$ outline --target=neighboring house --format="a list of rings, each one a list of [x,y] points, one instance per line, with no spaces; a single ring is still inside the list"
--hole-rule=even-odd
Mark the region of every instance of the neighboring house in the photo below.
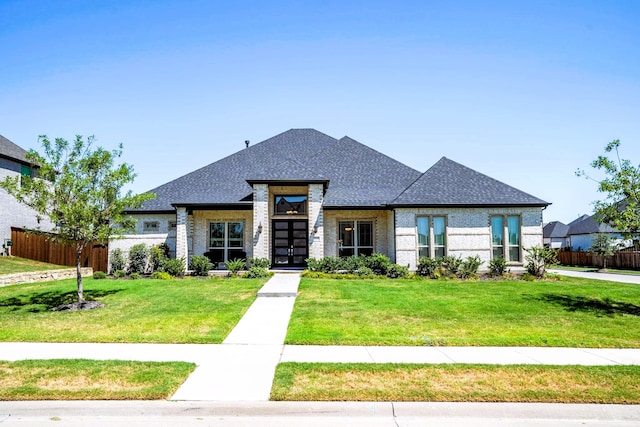
[[[11,227],[17,227],[30,229],[34,229],[38,228],[43,231],[50,231],[54,225],[45,219],[38,221],[35,211],[18,202],[14,197],[8,194],[5,190],[0,188],[0,245],[1,243],[0,251],[4,254],[8,253],[7,243],[11,238]],[[8,176],[31,175],[33,171],[31,164],[25,159],[26,151],[9,140],[0,135],[0,180],[4,180]]]
[[[594,215],[583,215],[568,224],[567,238],[569,239],[569,245],[573,251],[587,251],[591,249],[593,237],[597,234],[606,234],[617,240],[621,246],[629,246],[633,243],[624,239],[618,230],[606,224],[601,224],[597,222]]]
[[[492,258],[503,257],[512,265],[522,265],[525,248],[542,245],[542,211],[549,203],[443,157],[423,174],[348,137],[336,139],[312,129],[292,129],[229,156],[151,190],[157,198],[128,213],[138,218],[137,234],[111,242],[110,249],[121,248],[125,251],[135,243],[168,243],[173,256],[179,258],[205,254],[221,268],[228,259],[251,257],[268,258],[274,267],[302,267],[306,259],[333,256],[367,255],[375,252],[387,255],[396,263],[415,269],[420,257],[450,255],[464,257],[478,255],[486,265]]]
[[[562,249],[570,247],[570,240],[568,236],[569,226],[559,221],[553,221],[543,226],[543,238],[544,246],[553,249]]]

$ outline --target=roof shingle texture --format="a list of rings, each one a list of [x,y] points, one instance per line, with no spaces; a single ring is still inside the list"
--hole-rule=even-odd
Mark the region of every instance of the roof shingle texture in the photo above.
[[[0,155],[11,159],[16,160],[27,163],[26,157],[27,151],[23,149],[17,145],[1,135],[0,136]]]
[[[393,201],[392,205],[433,206],[443,205],[452,206],[462,205],[519,206],[545,206],[549,203],[453,161],[443,156],[439,161],[435,164]]]
[[[188,205],[251,205],[253,187],[246,181],[289,182],[329,182],[324,202],[324,208],[366,208],[386,206],[390,204],[466,204],[494,202],[513,205],[520,204],[546,205],[547,203],[446,159],[441,160],[424,174],[401,163],[348,137],[344,137],[339,140],[313,129],[292,129],[249,147],[149,191],[157,194],[157,198],[146,203],[140,210],[149,211],[172,210],[173,206]],[[433,185],[435,178],[438,185]]]

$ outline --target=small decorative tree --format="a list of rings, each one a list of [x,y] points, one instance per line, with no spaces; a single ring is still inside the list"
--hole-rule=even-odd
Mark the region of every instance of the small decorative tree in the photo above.
[[[598,233],[593,239],[591,248],[590,249],[592,253],[603,256],[603,266],[602,270],[607,270],[607,258],[610,257],[616,253],[618,249],[618,245],[615,240],[615,239],[608,235],[603,233]]]

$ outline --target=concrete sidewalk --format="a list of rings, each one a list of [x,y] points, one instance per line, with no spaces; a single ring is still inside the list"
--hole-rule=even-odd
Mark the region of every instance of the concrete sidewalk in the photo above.
[[[566,365],[640,365],[640,349],[537,348],[533,347],[391,347],[361,346],[307,346],[283,345],[300,278],[299,274],[279,273],[271,278],[258,293],[258,297],[223,343],[215,345],[198,344],[24,343],[0,343],[0,360],[72,358],[153,361],[187,361],[197,364],[196,370],[172,397],[172,400],[215,401],[268,401],[274,373],[279,362],[386,363],[408,363],[531,364]]]
[[[640,275],[636,274],[603,273],[594,271],[590,272],[556,269],[550,269],[549,272],[552,273],[570,277],[588,278],[591,279],[611,281],[632,284],[640,284]]]

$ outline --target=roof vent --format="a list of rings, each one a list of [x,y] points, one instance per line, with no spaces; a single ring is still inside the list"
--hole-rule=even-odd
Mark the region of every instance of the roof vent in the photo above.
[[[250,144],[250,140],[245,140],[245,144],[246,148],[248,148]]]

